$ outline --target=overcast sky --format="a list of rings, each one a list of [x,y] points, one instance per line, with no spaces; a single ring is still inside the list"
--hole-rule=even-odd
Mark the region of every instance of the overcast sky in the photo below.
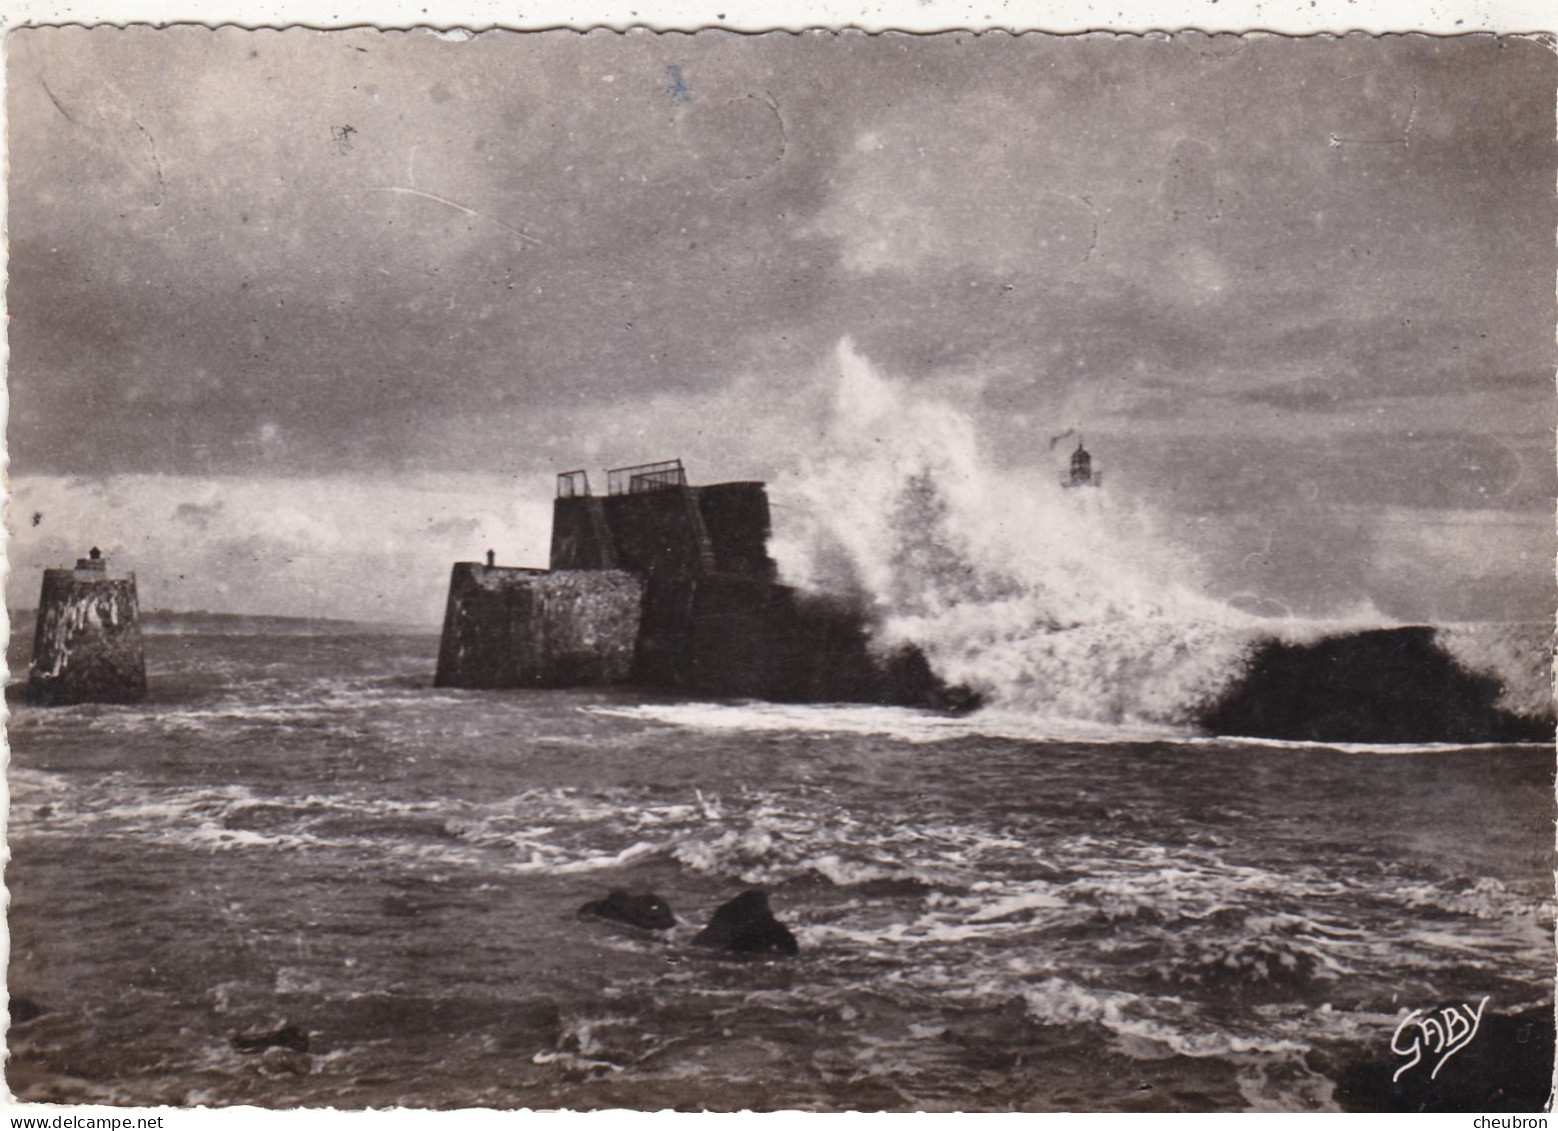
[[[1057,475],[1066,455],[1049,437],[1080,426],[1115,496],[1152,511],[1174,552],[1198,558],[1215,594],[1312,616],[1367,603],[1400,619],[1532,619],[1553,609],[1554,53],[1535,42],[1492,39],[1129,38],[490,34],[459,43],[424,33],[176,30],[20,29],[9,33],[11,603],[35,604],[39,570],[99,544],[140,575],[142,605],[430,622],[440,615],[449,563],[495,546],[505,562],[545,564],[553,472],[683,456],[697,481],[781,477],[816,453],[843,342],[914,396],[943,399],[973,417],[993,467]]]

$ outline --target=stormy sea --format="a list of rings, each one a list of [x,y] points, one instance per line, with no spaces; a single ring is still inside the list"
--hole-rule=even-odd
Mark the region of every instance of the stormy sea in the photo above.
[[[961,717],[892,707],[698,702],[634,689],[490,692],[433,689],[437,636],[338,624],[209,618],[147,624],[148,700],[135,706],[10,707],[10,1089],[23,1101],[130,1105],[865,1110],[1337,1110],[1367,1066],[1401,1067],[1392,1039],[1407,1011],[1485,1000],[1480,1042],[1504,1020],[1552,1011],[1552,756],[1546,745],[1342,746],[1210,737],[1187,725],[1047,720],[1015,700]],[[718,905],[757,888],[799,942],[799,955],[731,956],[689,944]],[[577,914],[615,888],[659,894],[679,923],[658,933]],[[9,663],[26,673],[26,628],[17,625]],[[1527,1066],[1521,1103],[1546,1087]]]
[[[968,414],[883,376],[844,342],[819,441],[805,461],[775,477],[772,554],[786,583],[855,603],[880,654],[911,647],[965,712],[860,703],[761,704],[637,687],[492,691],[434,688],[437,631],[277,618],[146,614],[144,703],[41,708],[10,699],[10,1088],[24,1100],[178,1105],[827,1110],[1531,1110],[1547,1099],[1553,1044],[1552,624],[1405,624],[1366,606],[1295,612],[1217,584],[1138,492],[1060,486],[1048,467],[995,468]],[[693,944],[718,907],[756,889],[794,936],[799,954],[732,955]],[[578,913],[615,890],[658,895],[678,920],[663,932]],[[14,680],[26,676],[31,625],[16,620],[8,657]]]

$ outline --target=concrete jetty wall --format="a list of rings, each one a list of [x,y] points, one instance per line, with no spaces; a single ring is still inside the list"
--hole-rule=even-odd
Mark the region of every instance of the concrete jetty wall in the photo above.
[[[653,464],[652,473],[623,480],[638,485],[601,497],[581,492],[572,472],[554,504],[550,571],[501,569],[465,563],[455,566],[437,676],[437,685],[482,688],[580,685],[625,682],[719,696],[799,701],[842,701],[964,708],[973,704],[971,692],[942,686],[917,650],[879,656],[873,651],[868,621],[858,607],[781,586],[767,548],[772,517],[764,483],[747,481],[690,487]]]
[[[553,571],[619,569],[641,572],[648,576],[685,580],[702,574],[727,573],[771,582],[777,580],[777,567],[767,551],[771,520],[765,486],[759,482],[736,482],[697,487],[683,486],[612,496],[569,496],[555,499],[550,564]]]
[[[644,582],[633,574],[612,570],[554,572],[461,562],[453,567],[435,683],[437,687],[498,688],[584,686],[623,682],[631,676],[642,611]]]
[[[714,572],[761,581],[776,582],[778,578],[777,564],[768,554],[768,543],[771,533],[771,513],[765,485],[760,482],[744,481],[718,484],[697,488],[698,508],[714,559]]]
[[[26,696],[35,703],[55,705],[89,702],[135,702],[146,696],[144,652],[134,573],[108,571],[100,557],[82,560],[76,569],[47,569],[44,574]]]
[[[868,620],[852,601],[730,575],[698,578],[694,587],[688,688],[703,694],[797,702],[846,702],[966,710],[978,705],[978,697],[968,689],[948,686],[933,673],[922,653],[911,645],[882,651],[874,648]]]
[[[560,497],[555,500],[549,564],[553,570],[597,570],[618,568],[614,540],[608,527],[604,509],[605,499],[595,496]]]
[[[709,677],[721,687],[738,686],[729,693],[762,695],[768,681],[757,679],[756,671],[773,669],[772,639],[764,635],[776,622],[763,610],[787,598],[773,591],[778,569],[767,553],[771,514],[762,482],[735,482],[705,486],[663,486],[654,490],[599,497],[561,497],[555,500],[551,567],[556,571],[621,569],[645,578],[643,613],[632,678],[644,684],[691,688],[710,688]],[[723,624],[742,627],[739,640],[726,650],[737,668],[699,660],[698,604],[713,599]],[[746,599],[746,613],[736,616],[733,604]],[[701,638],[712,639],[707,628]]]

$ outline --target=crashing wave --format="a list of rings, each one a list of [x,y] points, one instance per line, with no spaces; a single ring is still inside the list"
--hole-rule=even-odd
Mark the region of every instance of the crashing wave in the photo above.
[[[1543,626],[1459,626],[1443,629],[1394,625],[1372,609],[1329,623],[1261,617],[1206,595],[1194,562],[1171,550],[1153,515],[1103,491],[1064,491],[1037,473],[996,472],[986,460],[969,414],[941,400],[912,392],[881,374],[845,340],[837,352],[838,385],[817,456],[776,481],[788,527],[773,547],[786,579],[863,608],[877,650],[916,649],[940,681],[969,688],[991,710],[1125,726],[1168,725],[1256,737],[1365,742],[1542,742],[1551,738],[1550,631]]]

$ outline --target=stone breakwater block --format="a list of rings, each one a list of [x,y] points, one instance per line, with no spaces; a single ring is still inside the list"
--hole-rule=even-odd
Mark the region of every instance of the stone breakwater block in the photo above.
[[[793,955],[799,954],[799,946],[793,934],[773,916],[765,893],[753,890],[743,893],[716,909],[707,926],[693,940],[693,945],[745,954],[774,953]]]
[[[110,573],[93,558],[94,568],[48,569],[44,575],[27,690],[28,698],[37,704],[56,705],[90,702],[136,702],[146,694],[145,664],[134,573]]]
[[[555,572],[457,562],[453,570],[434,686],[486,689],[609,685],[627,680],[631,673],[643,607],[644,580],[635,574],[608,570]]]
[[[612,891],[603,899],[590,902],[579,909],[580,915],[597,917],[649,930],[665,930],[675,926],[677,921],[666,901],[652,893],[632,894],[618,889]]]

